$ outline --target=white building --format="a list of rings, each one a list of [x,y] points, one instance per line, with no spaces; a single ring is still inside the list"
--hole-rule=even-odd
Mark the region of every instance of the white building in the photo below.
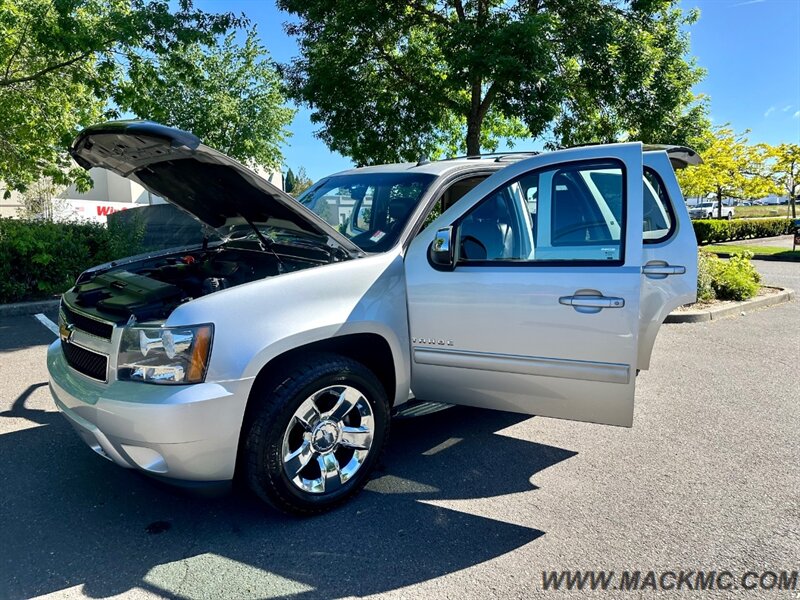
[[[84,220],[105,223],[108,215],[121,210],[162,203],[163,199],[153,195],[137,183],[104,169],[94,168],[89,172],[93,180],[93,188],[86,192],[78,192],[73,185],[64,190],[54,202],[54,220]],[[1,199],[5,190],[0,181],[0,217],[18,218],[23,203],[21,194],[13,191],[9,199]],[[255,170],[263,177],[283,190],[283,174],[278,170],[271,172],[259,168]]]

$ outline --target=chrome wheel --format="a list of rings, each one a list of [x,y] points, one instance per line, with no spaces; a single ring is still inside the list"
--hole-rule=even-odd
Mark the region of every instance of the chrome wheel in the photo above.
[[[357,389],[348,385],[335,385],[321,389],[305,400],[294,413],[284,434],[282,448],[283,469],[290,481],[299,489],[309,493],[320,494],[333,492],[345,485],[358,471],[366,461],[373,443],[374,425],[373,411],[365,396]]]

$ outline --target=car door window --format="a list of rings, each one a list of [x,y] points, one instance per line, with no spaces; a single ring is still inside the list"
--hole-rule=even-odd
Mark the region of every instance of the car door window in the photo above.
[[[660,176],[652,169],[648,167],[644,169],[643,218],[643,226],[644,244],[650,244],[662,242],[671,236],[674,229],[675,220],[672,205]]]
[[[623,168],[617,161],[594,161],[551,168],[523,175],[490,194],[461,219],[457,228],[459,260],[464,263],[505,260],[538,263],[570,261],[622,262],[624,255],[624,228],[625,202]]]
[[[467,194],[471,190],[488,177],[488,174],[460,179],[451,184],[441,193],[432,206],[424,221],[420,231],[424,230],[428,225]]]

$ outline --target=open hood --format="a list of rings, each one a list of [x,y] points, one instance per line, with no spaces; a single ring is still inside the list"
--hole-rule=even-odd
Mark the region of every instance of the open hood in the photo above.
[[[277,187],[233,159],[205,145],[194,134],[148,121],[128,120],[109,122],[89,127],[81,132],[68,150],[78,164],[87,170],[94,167],[104,168],[135,181],[150,191],[193,215],[208,226],[222,228],[250,222],[324,236],[351,253],[360,253],[359,248],[319,217]]]

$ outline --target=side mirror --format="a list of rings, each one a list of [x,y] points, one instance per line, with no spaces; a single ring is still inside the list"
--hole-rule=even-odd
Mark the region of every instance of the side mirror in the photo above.
[[[448,270],[452,270],[455,266],[455,256],[452,237],[453,237],[453,226],[437,230],[436,234],[429,248],[429,259],[432,265],[436,268]]]

